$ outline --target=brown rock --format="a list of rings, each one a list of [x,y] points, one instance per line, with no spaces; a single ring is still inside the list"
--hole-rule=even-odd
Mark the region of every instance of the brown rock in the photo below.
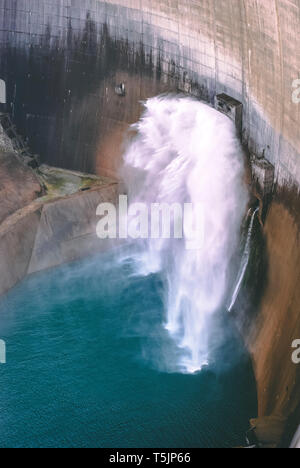
[[[257,382],[259,419],[253,423],[257,428],[257,435],[263,443],[278,443],[285,429],[284,422],[289,420],[297,410],[300,404],[300,367],[292,362],[292,342],[300,337],[300,291],[299,287],[300,275],[300,249],[299,226],[295,218],[282,199],[272,203],[266,221],[265,228],[269,265],[266,289],[256,321],[251,340],[251,345]]]
[[[16,154],[0,152],[0,225],[4,220],[5,218],[34,200],[41,193],[42,189],[37,177],[32,170],[23,164],[21,160]]]

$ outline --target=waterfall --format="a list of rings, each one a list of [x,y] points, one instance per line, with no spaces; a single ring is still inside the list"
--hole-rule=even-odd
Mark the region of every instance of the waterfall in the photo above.
[[[257,208],[253,213],[251,219],[248,231],[247,237],[240,267],[237,278],[237,282],[232,296],[230,304],[227,311],[231,312],[235,304],[241,289],[242,285],[247,269],[249,262],[251,250],[251,242],[254,223],[256,214],[260,210]]]
[[[231,260],[239,244],[240,229],[246,208],[248,195],[244,182],[244,166],[243,155],[234,124],[224,115],[193,98],[179,96],[160,96],[146,101],[144,114],[138,123],[133,126],[134,135],[124,155],[124,167],[122,173],[128,193],[130,206],[161,204],[166,206],[192,204],[194,217],[187,216],[183,239],[165,237],[136,240],[135,258],[137,275],[145,275],[160,272],[165,284],[163,295],[165,307],[165,321],[164,326],[176,344],[179,351],[178,369],[183,372],[196,372],[209,362],[209,341],[211,319],[225,304],[228,295]],[[192,249],[189,244],[196,218],[201,220],[201,231]]]

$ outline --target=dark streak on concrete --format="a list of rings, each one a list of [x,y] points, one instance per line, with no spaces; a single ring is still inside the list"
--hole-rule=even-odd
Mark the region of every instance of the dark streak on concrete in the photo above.
[[[167,80],[171,90],[185,86],[185,74],[182,78],[174,61],[170,61],[168,77],[164,76],[161,63],[162,51],[157,60],[154,64],[152,51],[146,53],[142,42],[135,44],[125,40],[116,39],[111,36],[108,25],[103,23],[101,32],[88,13],[83,31],[79,34],[73,31],[71,19],[68,25],[66,45],[62,47],[58,39],[53,39],[50,25],[48,25],[39,45],[14,47],[7,43],[0,55],[0,65],[3,76],[7,83],[9,110],[19,131],[27,140],[32,152],[40,155],[42,162],[70,169],[74,169],[91,173],[95,172],[97,152],[103,119],[102,110],[106,94],[100,85],[109,82],[113,88],[116,84],[116,73],[120,71],[128,73],[130,77],[149,78],[154,81]],[[206,90],[195,83],[190,83],[191,92],[204,99],[209,100]],[[116,120],[118,117],[116,108]]]

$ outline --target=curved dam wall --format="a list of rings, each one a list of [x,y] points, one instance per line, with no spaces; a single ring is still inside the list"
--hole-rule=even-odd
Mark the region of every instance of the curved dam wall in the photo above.
[[[116,173],[124,133],[140,114],[140,100],[163,91],[178,90],[194,94],[212,103],[216,94],[224,92],[244,103],[243,136],[251,151],[264,156],[275,165],[277,178],[281,182],[300,183],[300,133],[298,129],[300,118],[300,106],[292,101],[293,83],[299,76],[300,1],[282,0],[209,0],[187,1],[123,0],[115,1],[85,0],[0,0],[1,23],[0,40],[1,47],[0,62],[1,78],[5,79],[8,91],[8,109],[12,114],[20,132],[27,137],[32,150],[40,154],[44,162],[75,169],[111,175]],[[114,88],[120,81],[126,84],[126,98],[115,96]]]
[[[194,95],[212,104],[216,94],[225,93],[243,103],[243,139],[252,153],[265,156],[275,167],[277,181],[282,187],[271,204],[263,230],[269,262],[265,278],[264,293],[256,312],[248,338],[256,373],[259,405],[259,420],[255,422],[260,440],[267,444],[279,444],[288,422],[291,434],[300,420],[299,367],[291,362],[291,342],[300,338],[300,302],[298,280],[300,274],[299,251],[300,204],[297,192],[300,184],[300,105],[293,101],[293,83],[300,78],[300,0],[122,0],[116,1],[84,0],[0,0],[0,79],[6,80],[7,104],[0,107],[10,113],[20,134],[27,138],[31,150],[40,155],[42,162],[61,167],[117,177],[124,138],[130,124],[138,119],[142,109],[140,101],[163,92],[179,91]],[[122,97],[115,94],[115,86],[125,83],[126,95]],[[8,227],[2,225],[2,238],[8,235]],[[26,269],[32,259],[26,257]],[[41,218],[40,211],[31,216]]]

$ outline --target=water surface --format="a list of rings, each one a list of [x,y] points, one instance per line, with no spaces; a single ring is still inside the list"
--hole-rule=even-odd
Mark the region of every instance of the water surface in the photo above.
[[[0,367],[0,447],[151,447],[160,448],[229,447],[243,444],[249,418],[256,415],[255,389],[249,359],[245,357],[238,337],[227,323],[226,339],[216,351],[215,360],[209,367],[194,375],[164,372],[174,349],[161,325],[164,316],[161,294],[162,283],[159,276],[135,277],[129,262],[120,263],[110,254],[46,272],[29,278],[0,300],[0,338],[5,340],[7,345],[7,364]]]

